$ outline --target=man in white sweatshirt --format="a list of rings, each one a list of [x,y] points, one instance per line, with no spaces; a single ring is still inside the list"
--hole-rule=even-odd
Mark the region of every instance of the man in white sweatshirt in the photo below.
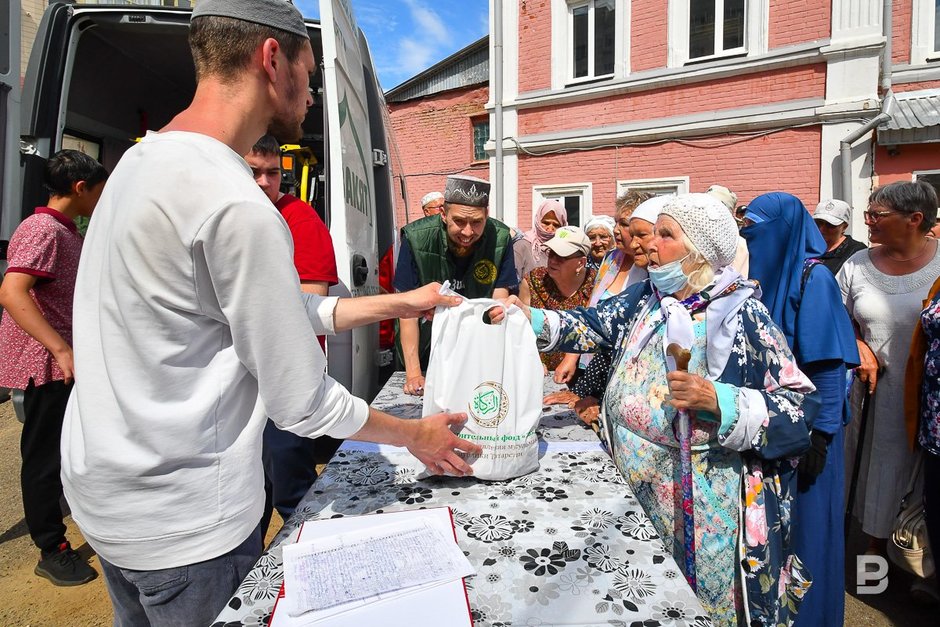
[[[407,422],[372,409],[329,378],[315,337],[387,318],[418,316],[437,305],[455,303],[438,295],[434,286],[404,294],[347,300],[301,295],[291,257],[291,236],[286,224],[257,185],[242,156],[267,131],[285,141],[296,140],[311,100],[307,86],[316,66],[301,14],[285,0],[200,0],[193,14],[190,37],[198,83],[192,104],[158,133],[150,133],[120,159],[101,197],[79,267],[74,304],[75,389],[70,398],[62,434],[62,479],[75,521],[99,555],[114,608],[116,625],[207,625],[217,615],[262,551],[257,528],[263,505],[261,436],[267,415],[282,428],[304,436],[332,435],[405,446],[434,471],[462,475],[471,469],[453,450],[480,451],[450,431],[466,417],[441,414]]]

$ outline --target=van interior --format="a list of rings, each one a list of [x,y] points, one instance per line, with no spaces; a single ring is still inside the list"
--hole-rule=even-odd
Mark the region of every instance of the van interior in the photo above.
[[[73,51],[66,63],[66,89],[64,127],[64,144],[79,142],[97,150],[99,159],[109,170],[113,169],[124,152],[149,130],[159,130],[190,103],[195,87],[195,72],[188,44],[189,15],[168,11],[164,14],[149,7],[145,13],[133,14],[125,7],[118,11],[81,12],[73,23],[70,44]],[[322,72],[318,71],[310,84],[316,97],[304,123],[304,136],[300,144],[310,149],[320,166],[313,169],[319,172],[324,162],[322,83]],[[321,42],[319,28],[310,28],[315,57],[320,58]]]

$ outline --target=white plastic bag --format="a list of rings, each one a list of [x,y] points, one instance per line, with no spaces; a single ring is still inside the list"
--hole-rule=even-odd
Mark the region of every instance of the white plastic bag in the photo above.
[[[541,416],[543,377],[534,334],[524,313],[516,306],[509,307],[501,324],[486,324],[484,314],[493,307],[503,307],[502,303],[489,299],[473,299],[451,308],[438,308],[433,319],[430,359],[425,383],[423,414],[428,415],[445,411],[467,413],[468,420],[458,435],[481,446],[484,452],[478,456],[460,455],[470,463],[477,478],[491,480],[506,480],[538,470],[538,444],[536,430]]]

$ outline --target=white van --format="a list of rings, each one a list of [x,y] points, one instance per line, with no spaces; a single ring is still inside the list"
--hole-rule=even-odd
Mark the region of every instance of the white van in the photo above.
[[[44,160],[61,148],[77,147],[96,157],[110,170],[135,140],[149,130],[158,130],[190,103],[196,83],[187,39],[191,9],[138,5],[88,5],[53,1],[44,14],[34,44],[22,92],[20,133],[7,133],[5,164],[20,162],[19,175],[4,181],[4,201],[0,218],[0,240],[6,242],[20,221],[45,201],[40,182]],[[314,204],[332,233],[340,279],[335,294],[358,296],[380,293],[379,258],[395,246],[394,209],[396,192],[404,194],[404,185],[393,185],[389,118],[365,38],[356,24],[349,0],[320,0],[321,22],[307,21],[314,52],[321,69],[312,83],[316,100],[305,121],[302,145],[311,150],[318,164],[312,168],[307,186],[316,197]],[[379,369],[391,362],[391,345],[380,346],[378,324],[329,338],[329,373],[356,395],[371,400],[380,387]]]

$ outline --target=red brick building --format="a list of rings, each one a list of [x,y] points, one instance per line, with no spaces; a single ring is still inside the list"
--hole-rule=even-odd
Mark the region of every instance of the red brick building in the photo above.
[[[386,93],[385,98],[389,108],[400,160],[397,175],[405,178],[407,207],[399,206],[396,211],[396,223],[400,226],[423,216],[419,200],[430,191],[443,191],[446,176],[451,173],[464,172],[489,180],[489,157],[484,147],[489,138],[489,115],[485,108],[489,97],[489,60],[488,38],[485,37]]]
[[[762,192],[781,190],[795,193],[811,208],[823,197],[844,197],[857,207],[853,230],[857,237],[865,232],[860,214],[870,189],[880,182],[930,176],[940,168],[940,153],[929,143],[939,140],[937,104],[940,100],[940,33],[934,33],[936,2],[921,0],[889,1],[890,21],[880,0],[718,0],[679,2],[652,0],[525,0],[502,2],[504,60],[501,79],[493,67],[490,80],[503,82],[505,179],[502,202],[504,219],[529,228],[533,209],[544,196],[562,197],[583,223],[591,214],[610,213],[617,193],[630,187],[661,191],[702,191],[715,182],[729,186],[744,204]],[[894,62],[881,68],[887,50]]]

